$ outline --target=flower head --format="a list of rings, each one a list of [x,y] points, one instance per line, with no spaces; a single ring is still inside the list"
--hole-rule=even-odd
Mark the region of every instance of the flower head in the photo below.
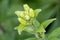
[[[25,19],[26,20],[30,20],[31,18],[35,18],[41,10],[42,9],[38,9],[34,10],[31,8],[26,4],[24,5],[23,6],[25,11],[17,11],[15,12],[17,16]]]

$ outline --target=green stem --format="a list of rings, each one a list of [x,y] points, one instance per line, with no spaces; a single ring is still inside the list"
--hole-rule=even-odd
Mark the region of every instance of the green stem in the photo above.
[[[41,39],[44,40],[41,38],[40,38],[40,34],[39,33],[35,33],[35,37],[40,40]],[[36,30],[36,28],[34,24],[32,23],[33,30]]]

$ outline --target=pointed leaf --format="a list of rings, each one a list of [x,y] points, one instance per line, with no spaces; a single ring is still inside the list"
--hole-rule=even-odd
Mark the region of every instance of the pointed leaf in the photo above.
[[[41,12],[41,9],[38,9],[34,10],[35,17],[36,16],[40,13],[38,12]]]
[[[45,29],[50,23],[51,23],[57,19],[55,17],[54,19],[50,19],[45,21],[40,24],[43,25]]]
[[[44,25],[40,25],[37,30],[37,32],[41,32],[39,33],[43,32],[46,32],[43,26]]]

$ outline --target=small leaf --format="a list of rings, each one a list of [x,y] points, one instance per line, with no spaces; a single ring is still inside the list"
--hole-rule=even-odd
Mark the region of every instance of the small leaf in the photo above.
[[[35,17],[36,16],[40,13],[38,12],[41,12],[41,9],[38,9],[34,10]]]
[[[55,17],[54,19],[50,19],[45,21],[40,24],[43,25],[45,29],[50,23],[51,23],[57,19]]]

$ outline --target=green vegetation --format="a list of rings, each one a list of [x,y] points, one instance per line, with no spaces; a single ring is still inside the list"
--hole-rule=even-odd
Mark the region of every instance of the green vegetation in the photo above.
[[[0,0],[0,40],[60,40],[60,0]]]

